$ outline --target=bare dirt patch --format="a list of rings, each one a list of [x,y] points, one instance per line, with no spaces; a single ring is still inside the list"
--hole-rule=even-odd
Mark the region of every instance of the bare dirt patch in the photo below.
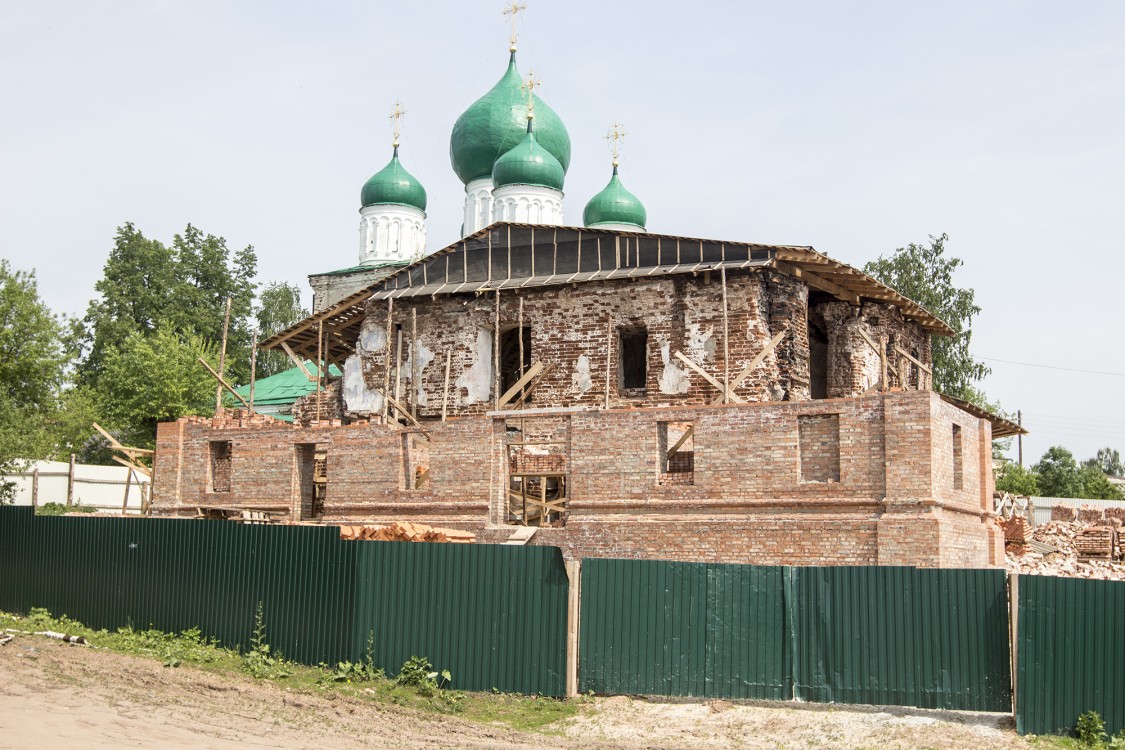
[[[483,724],[310,690],[292,691],[276,684],[235,674],[215,674],[192,668],[165,668],[158,661],[24,636],[0,649],[0,748],[200,748],[316,748],[588,748],[880,748],[1031,748],[1008,727],[1008,719],[996,715],[892,708],[818,706],[803,704],[661,701],[616,697],[593,700],[577,717],[552,726],[558,735],[516,732],[504,726]]]

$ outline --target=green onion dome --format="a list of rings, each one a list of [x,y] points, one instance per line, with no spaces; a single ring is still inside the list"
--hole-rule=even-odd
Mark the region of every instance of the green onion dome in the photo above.
[[[562,191],[564,182],[565,170],[557,158],[538,142],[536,134],[532,127],[533,120],[528,119],[526,135],[519,143],[496,160],[492,170],[492,177],[494,189],[509,185],[524,185],[544,187]]]
[[[388,204],[412,206],[425,212],[427,202],[426,191],[418,180],[403,168],[399,160],[397,144],[395,145],[392,158],[389,163],[366,182],[361,191],[361,203],[363,207]]]
[[[627,224],[636,226],[643,230],[647,220],[647,212],[637,197],[625,189],[618,176],[618,167],[614,164],[612,177],[607,186],[590,200],[584,210],[584,223],[588,228],[603,224]]]
[[[527,115],[527,102],[513,52],[506,72],[494,87],[469,107],[457,120],[453,128],[450,143],[450,158],[454,170],[463,184],[491,175],[495,161],[523,140]],[[535,95],[534,110],[537,121],[536,135],[540,144],[556,159],[565,174],[571,157],[571,142],[565,127],[556,113]]]

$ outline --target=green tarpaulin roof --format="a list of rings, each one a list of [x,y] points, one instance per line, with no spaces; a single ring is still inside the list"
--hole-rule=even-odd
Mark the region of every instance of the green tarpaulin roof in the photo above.
[[[280,405],[291,404],[300,397],[316,391],[316,383],[309,380],[299,368],[295,367],[255,382],[254,405]],[[249,398],[250,385],[246,384],[235,388],[238,393],[245,398]],[[334,365],[330,365],[329,372],[333,377],[342,377],[342,372]],[[305,365],[309,372],[315,374],[315,367],[311,360],[306,360]]]

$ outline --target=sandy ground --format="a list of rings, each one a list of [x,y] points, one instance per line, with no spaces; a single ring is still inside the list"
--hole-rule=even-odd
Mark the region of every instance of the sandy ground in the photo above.
[[[1014,734],[1007,719],[993,714],[791,704],[735,704],[727,702],[665,702],[619,697],[599,699],[585,707],[582,714],[558,727],[558,735],[529,734],[391,706],[379,706],[326,694],[298,693],[238,675],[216,675],[189,668],[167,669],[157,661],[67,645],[41,638],[21,637],[0,650],[0,748],[150,748],[156,750],[187,748],[317,748],[520,748],[524,747],[645,749],[652,748],[959,748],[1029,748]]]

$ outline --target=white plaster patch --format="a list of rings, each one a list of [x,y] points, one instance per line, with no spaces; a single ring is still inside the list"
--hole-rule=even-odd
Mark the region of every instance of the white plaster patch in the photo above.
[[[690,383],[686,372],[671,361],[670,350],[670,344],[665,343],[661,345],[661,356],[664,367],[660,377],[660,391],[665,394],[682,394],[688,391]]]
[[[428,406],[428,398],[426,390],[422,387],[424,382],[423,371],[434,360],[434,353],[427,348],[421,340],[415,342],[414,351],[409,353],[408,360],[404,368],[406,379],[410,380],[414,370],[413,359],[416,354],[418,363],[417,372],[419,381],[415,387],[415,394],[416,404],[420,406]]]
[[[704,331],[698,323],[693,323],[688,326],[686,348],[686,354],[694,361],[698,363],[714,362],[717,345],[713,326],[708,326]]]
[[[455,384],[457,388],[466,390],[466,395],[462,401],[464,405],[487,402],[491,394],[492,378],[492,332],[486,329],[478,329],[474,350],[476,355],[472,366],[460,375]]]
[[[386,344],[387,338],[385,329],[374,320],[368,317],[363,323],[357,343],[356,353],[360,355],[372,354],[380,352],[384,350]]]
[[[577,394],[579,397],[589,391],[593,387],[591,372],[591,365],[589,357],[583,353],[577,359],[575,368],[575,372],[572,377],[572,383],[571,392]]]
[[[346,411],[354,413],[372,413],[381,412],[383,405],[383,398],[381,393],[369,389],[363,376],[361,357],[357,354],[353,354],[345,360],[343,372],[343,397]]]

